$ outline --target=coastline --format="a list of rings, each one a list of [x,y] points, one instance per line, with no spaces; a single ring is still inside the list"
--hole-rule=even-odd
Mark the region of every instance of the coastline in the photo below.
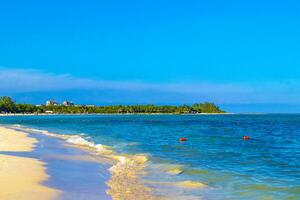
[[[39,143],[34,143],[34,150],[15,155],[36,158],[46,163],[46,174],[50,177],[41,184],[62,191],[62,195],[69,196],[71,192],[77,192],[73,199],[78,200],[77,196],[86,194],[77,186],[86,182],[85,190],[92,188],[91,192],[100,190],[102,194],[94,193],[99,198],[88,198],[92,199],[103,199],[101,195],[106,195],[111,199],[125,199],[116,195],[127,192],[127,179],[131,178],[131,186],[136,186],[133,177],[149,189],[150,198],[163,197],[176,200],[221,199],[225,196],[229,199],[250,199],[254,196],[265,198],[289,197],[294,198],[298,196],[297,188],[299,183],[292,175],[294,171],[289,165],[282,166],[281,163],[298,165],[297,156],[291,151],[291,156],[295,161],[285,160],[285,154],[279,154],[273,149],[280,143],[279,147],[285,148],[287,145],[288,150],[293,150],[299,126],[299,116],[286,115],[246,116],[203,117],[191,116],[139,116],[91,116],[22,117],[0,117],[2,126],[7,127],[27,133],[27,136],[37,139]],[[252,167],[258,167],[264,163],[268,171],[272,172],[272,176],[267,176],[273,181],[286,179],[290,185],[279,184],[275,185],[271,182],[263,180],[258,174],[248,173],[248,166],[243,164],[249,160],[249,148],[258,159],[259,165],[256,164]],[[271,158],[279,156],[280,162],[276,167],[270,166],[260,159],[269,151],[274,153]],[[76,176],[81,176],[81,181],[72,179],[71,184],[65,189],[66,181],[72,174]],[[203,164],[210,166],[225,167],[226,172],[205,168]],[[256,152],[266,140],[275,143]],[[233,158],[244,162],[237,165],[231,165]],[[188,138],[187,142],[181,143],[177,139],[182,136]],[[242,137],[245,133],[250,135],[251,140],[244,141]],[[288,174],[276,175],[277,170],[289,172]],[[274,136],[268,132],[278,128],[278,132]],[[205,157],[210,154],[209,147],[216,152],[209,157]],[[74,152],[75,148],[79,153],[66,155],[69,151]],[[231,153],[227,152],[227,147],[233,148]],[[115,190],[111,190],[108,196],[106,192],[115,186]],[[242,177],[235,170],[242,170]],[[113,182],[120,184],[110,184],[114,172]],[[133,190],[128,190],[128,194],[136,192]],[[230,167],[222,161],[230,162]],[[223,163],[216,163],[218,158]],[[108,163],[105,168],[102,163]],[[245,191],[250,193],[240,195]],[[287,139],[292,143],[286,143]],[[140,172],[134,169],[142,169]],[[102,176],[96,176],[99,172]],[[195,157],[201,158],[196,161]],[[255,187],[258,183],[260,188]],[[90,155],[85,156],[83,152]],[[135,156],[145,154],[140,157]],[[282,123],[278,124],[279,119]]]
[[[5,189],[0,194],[0,199],[9,200],[18,200],[20,195],[24,199],[32,200],[45,199],[69,199],[82,197],[78,199],[105,199],[124,200],[137,199],[154,200],[163,198],[153,196],[150,188],[144,184],[140,176],[145,173],[144,170],[147,157],[143,155],[123,155],[117,154],[103,145],[96,145],[89,142],[77,135],[61,135],[42,130],[28,128],[15,125],[10,127],[0,126],[0,159],[1,163],[0,174],[0,187]],[[83,185],[83,191],[70,189],[74,184],[78,186]],[[66,187],[66,180],[70,179],[70,186]],[[71,180],[75,177],[83,177],[79,180]],[[66,152],[77,152],[66,156]],[[86,167],[88,162],[91,170]],[[27,156],[22,156],[27,153],[31,154]],[[67,162],[72,162],[68,167]],[[59,161],[65,161],[62,165]],[[85,182],[80,181],[87,178]],[[99,175],[99,165],[101,170]],[[87,189],[91,190],[88,194]],[[25,167],[20,169],[21,165]],[[63,174],[63,177],[57,175]],[[17,154],[17,156],[9,154]],[[14,173],[17,171],[21,173]],[[5,184],[9,182],[12,184]],[[60,182],[63,182],[63,186]]]
[[[106,172],[110,174],[109,179],[105,180],[102,179],[102,183],[107,185],[106,194],[110,196],[111,199],[116,200],[129,200],[134,199],[153,200],[166,199],[161,197],[153,196],[151,188],[145,185],[141,178],[145,171],[146,163],[148,159],[146,155],[138,154],[131,155],[125,154],[121,154],[117,153],[109,147],[101,144],[95,144],[92,142],[88,141],[79,135],[64,135],[52,133],[44,130],[34,129],[22,127],[22,129],[26,130],[38,135],[45,135],[54,138],[58,138],[62,139],[65,145],[73,147],[77,149],[87,151],[92,155],[94,159],[98,160],[101,164],[105,164],[109,165],[109,168],[106,168]],[[104,199],[99,196],[97,199]]]
[[[94,200],[100,199],[107,200],[111,200],[111,198],[106,192],[108,188],[106,183],[109,179],[109,165],[102,160],[98,159],[89,152],[79,148],[67,144],[61,139],[52,135],[37,134],[25,129],[19,129],[16,127],[7,127],[0,124],[0,200],[38,200],[42,199],[44,200],[61,199],[68,200],[74,199],[83,200],[87,199]]]
[[[45,163],[37,159],[22,156],[8,155],[13,152],[16,153],[20,153],[29,152],[33,151],[34,146],[37,142],[37,140],[33,138],[29,137],[25,133],[5,128],[0,126],[0,188],[1,186],[0,195],[0,199],[4,200],[13,199],[26,199],[37,200],[41,199],[49,200],[54,198],[59,195],[60,191],[50,187],[44,186],[42,183],[48,180],[49,176],[46,172]]]
[[[84,115],[123,115],[162,115],[234,115],[238,113],[195,113],[197,114],[190,113],[186,114],[168,113],[4,113],[0,113],[0,117],[11,116],[52,116],[67,115],[71,115],[69,116],[76,115],[74,116],[79,115],[77,116]]]
[[[85,139],[79,135],[67,135],[52,133],[45,130],[36,129],[17,125],[9,125],[11,126],[0,125],[0,137],[4,131],[15,132],[22,143],[22,136],[26,136],[27,139],[32,140],[32,146],[28,149],[30,154],[28,157],[32,158],[42,166],[48,166],[43,168],[43,178],[38,181],[39,187],[44,187],[57,192],[50,197],[38,195],[41,199],[84,199],[95,200],[99,199],[106,200],[129,200],[133,199],[154,200],[164,200],[176,198],[183,199],[187,197],[180,192],[176,195],[176,190],[184,191],[185,190],[206,188],[207,186],[201,183],[187,180],[183,181],[167,182],[157,180],[151,181],[143,178],[148,172],[146,168],[149,164],[147,155],[141,154],[121,154],[116,152],[110,147],[100,144],[96,144]],[[181,174],[172,167],[163,168],[157,168],[155,173],[159,173],[163,172],[167,176],[174,177]],[[13,171],[5,178],[12,182],[19,181],[11,174],[18,169],[10,167],[1,171],[0,176],[7,171]],[[9,144],[12,149],[22,145],[6,140],[2,140],[2,146]],[[158,193],[157,189],[168,189],[168,193]],[[30,177],[36,177],[35,170],[31,170]],[[15,167],[20,164],[21,160],[15,160]],[[18,199],[16,196],[11,198],[0,198],[1,199],[10,199],[14,200]],[[32,187],[25,187],[28,191],[32,191]],[[1,153],[7,154],[7,150],[4,152],[0,149]],[[0,188],[5,183],[0,182]],[[30,197],[21,199],[36,199]],[[197,199],[197,198],[189,196],[190,199]],[[73,178],[75,177],[82,177],[79,179]],[[12,153],[20,153],[16,151]],[[24,156],[26,160],[28,156]],[[24,193],[22,191],[17,193]]]

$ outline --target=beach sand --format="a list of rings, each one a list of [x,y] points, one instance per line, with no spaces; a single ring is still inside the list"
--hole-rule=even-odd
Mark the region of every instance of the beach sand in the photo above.
[[[142,178],[147,172],[145,170],[148,159],[147,155],[139,154],[132,155],[124,154],[119,154],[108,148],[102,145],[96,145],[78,136],[59,135],[45,131],[16,126],[0,127],[0,200],[46,200],[50,199],[67,200],[112,200],[130,200],[134,199],[139,200],[151,200],[174,199],[173,196],[177,199],[196,199],[181,193],[176,196],[176,190],[197,189],[206,188],[204,184],[191,181],[173,182],[157,183],[153,185],[165,188],[170,199],[163,194],[154,195],[151,187]],[[169,166],[169,172],[173,177],[183,172],[179,166]]]
[[[2,127],[0,127],[0,151],[19,152],[27,152],[32,151],[35,144],[35,143],[39,142],[35,139],[30,137],[25,133],[20,131],[17,131],[10,129]]]
[[[42,162],[37,159],[24,157],[21,156],[9,155],[10,152],[29,152],[33,150],[34,146],[37,142],[37,140],[33,138],[29,137],[25,133],[2,127],[0,127],[0,196],[0,200],[15,200],[19,199],[26,200],[53,199],[59,195],[60,191],[46,186],[42,185],[42,182],[46,181],[49,177],[46,173],[45,163]]]
[[[109,168],[111,165],[94,153],[90,151],[66,143],[65,138],[55,137],[50,134],[37,134],[32,131],[15,127],[0,126],[0,200],[46,200],[50,199],[65,200],[109,200],[113,199],[107,193],[108,187],[106,184],[110,177]]]

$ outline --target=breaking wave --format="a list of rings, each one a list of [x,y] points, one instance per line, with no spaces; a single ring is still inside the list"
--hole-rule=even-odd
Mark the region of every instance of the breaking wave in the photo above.
[[[53,137],[61,139],[70,145],[74,145],[77,147],[87,149],[97,153],[95,155],[109,159],[112,165],[109,170],[111,174],[111,178],[107,183],[110,189],[106,192],[115,200],[140,199],[147,200],[170,199],[163,195],[155,195],[154,197],[152,187],[147,185],[157,185],[170,187],[171,186],[184,188],[197,189],[206,187],[206,185],[200,182],[196,182],[187,180],[186,181],[168,182],[160,181],[158,182],[144,181],[143,176],[147,174],[146,168],[148,166],[149,155],[141,154],[120,154],[114,151],[113,147],[101,144],[97,144],[90,140],[90,137],[85,134],[79,133],[81,134],[71,135],[52,133],[46,130],[26,127],[17,124],[11,126],[12,128]],[[158,173],[162,172],[169,176],[176,176],[184,173],[183,166],[172,164],[152,164],[150,168]],[[185,199],[185,196],[176,195],[176,199]],[[170,191],[169,191],[167,196],[171,196]],[[189,199],[195,199],[190,196]]]

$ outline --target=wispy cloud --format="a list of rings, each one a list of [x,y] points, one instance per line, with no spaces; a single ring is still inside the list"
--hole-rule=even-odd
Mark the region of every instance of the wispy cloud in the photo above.
[[[189,101],[202,100],[214,101],[218,103],[291,103],[300,103],[300,96],[298,93],[300,84],[296,81],[269,83],[211,83],[203,81],[188,83],[150,83],[134,81],[120,81],[100,80],[76,77],[68,74],[55,74],[42,71],[27,69],[14,69],[2,68],[0,71],[0,92],[14,94],[20,93],[43,92],[58,92],[74,90],[111,91],[124,94],[128,93],[134,99],[138,102],[147,96],[156,95],[152,97],[153,101],[163,99],[168,102],[168,96],[176,99]],[[117,98],[116,94],[113,98]]]
[[[149,83],[134,81],[128,81],[124,80],[120,81],[98,80],[92,79],[75,77],[68,74],[54,74],[36,70],[16,69],[2,69],[0,72],[0,79],[1,83],[0,88],[1,91],[30,92],[43,91],[54,91],[76,89],[107,89],[120,90],[139,91],[152,90],[181,93],[197,93],[222,92],[229,91],[238,92],[244,92],[247,88],[231,84],[196,83]]]

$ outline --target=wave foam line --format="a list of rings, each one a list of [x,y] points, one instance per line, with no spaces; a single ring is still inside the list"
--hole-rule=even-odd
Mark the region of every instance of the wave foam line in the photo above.
[[[106,184],[111,188],[106,192],[115,200],[128,200],[137,199],[150,200],[154,200],[159,199],[151,194],[151,189],[145,185],[142,181],[141,176],[145,174],[145,169],[148,158],[146,155],[139,154],[133,155],[124,155],[126,154],[119,155],[109,147],[101,144],[95,144],[87,140],[80,136],[72,136],[65,141],[70,143],[95,149],[99,155],[115,160],[114,164],[109,170],[111,174],[111,179]]]
[[[142,176],[146,174],[145,169],[148,158],[146,155],[142,154],[129,155],[125,154],[118,154],[110,147],[105,145],[99,144],[89,141],[83,137],[79,135],[67,135],[51,133],[45,130],[36,129],[32,128],[24,127],[20,125],[15,125],[12,127],[19,129],[26,130],[32,132],[63,139],[68,143],[75,145],[78,147],[96,151],[97,155],[112,159],[113,165],[109,170],[111,174],[111,178],[106,184],[111,188],[106,192],[111,195],[113,200],[130,200],[134,199],[153,200],[164,199],[166,198],[152,196],[151,188],[146,186],[142,180]]]

